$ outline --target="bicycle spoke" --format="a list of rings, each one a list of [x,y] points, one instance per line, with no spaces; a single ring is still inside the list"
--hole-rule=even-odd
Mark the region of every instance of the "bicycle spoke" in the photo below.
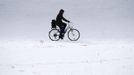
[[[59,31],[56,29],[54,29],[50,31],[49,34],[49,38],[53,41],[58,41],[59,39]]]
[[[79,39],[80,35],[79,31],[75,29],[73,29],[69,31],[68,34],[68,38],[72,41],[77,41]]]

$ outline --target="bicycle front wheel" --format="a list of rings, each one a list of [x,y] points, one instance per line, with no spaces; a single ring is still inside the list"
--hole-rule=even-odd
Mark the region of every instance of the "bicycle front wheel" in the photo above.
[[[80,32],[76,29],[70,29],[68,32],[68,36],[69,40],[73,41],[77,41],[80,37]]]
[[[57,41],[61,38],[59,38],[60,33],[58,29],[52,29],[49,33],[49,38],[53,41]]]

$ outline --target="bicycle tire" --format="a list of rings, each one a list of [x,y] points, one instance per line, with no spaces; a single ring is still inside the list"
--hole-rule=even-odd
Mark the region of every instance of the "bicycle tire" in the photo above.
[[[71,40],[71,41],[77,41],[80,38],[80,32],[77,29],[71,29],[69,30],[67,35],[68,35],[69,40]],[[72,33],[74,33],[74,31],[76,32],[75,34],[72,34]],[[71,33],[74,37],[71,37]],[[76,38],[74,38],[76,34]],[[77,33],[77,34],[76,33]]]
[[[58,29],[53,29],[49,31],[49,35],[48,35],[50,40],[54,41],[58,41],[60,39],[59,36],[60,33]],[[56,32],[54,34],[51,32]],[[56,39],[53,38],[54,36],[55,38]],[[51,35],[52,33],[52,37]]]

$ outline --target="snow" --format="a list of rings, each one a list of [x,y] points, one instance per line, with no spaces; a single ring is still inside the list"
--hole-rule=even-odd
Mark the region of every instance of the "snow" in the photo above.
[[[134,75],[134,20],[134,0],[0,0],[0,75]],[[68,40],[66,34],[64,39],[56,42],[52,41],[48,38],[48,33],[51,27],[51,20],[55,18],[58,13],[60,9],[64,9],[65,11],[64,17],[74,23],[74,28],[78,29],[81,32],[79,41],[73,42]]]
[[[0,43],[0,75],[133,75],[134,73],[134,41],[132,40],[85,40],[81,40],[77,42],[64,41],[60,41],[54,42],[55,41],[37,40],[1,40]]]

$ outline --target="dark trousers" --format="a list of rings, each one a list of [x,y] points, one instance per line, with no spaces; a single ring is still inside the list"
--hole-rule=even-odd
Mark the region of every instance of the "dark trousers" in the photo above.
[[[60,32],[63,33],[64,33],[64,31],[66,27],[66,23],[62,23],[57,26],[60,28]]]
[[[59,29],[60,27],[60,35],[62,36],[63,33],[65,33],[65,29],[67,25],[65,24],[67,23],[63,23],[63,22],[59,24],[58,25]]]

